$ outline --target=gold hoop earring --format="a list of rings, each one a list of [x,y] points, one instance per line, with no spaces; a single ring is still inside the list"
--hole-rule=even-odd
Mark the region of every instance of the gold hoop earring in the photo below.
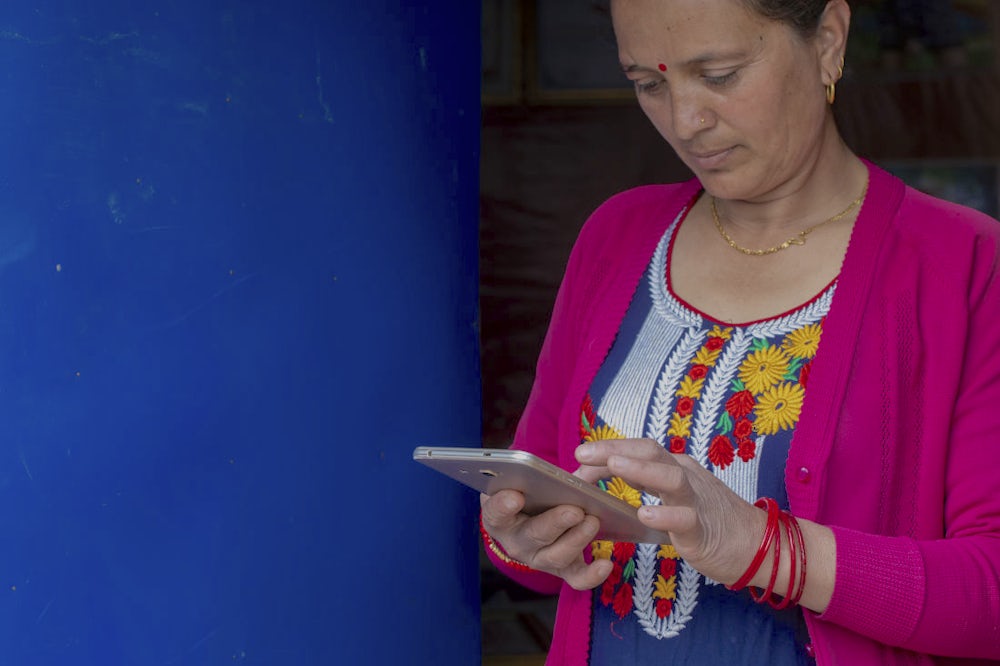
[[[845,62],[843,55],[838,68],[838,72],[835,80],[830,83],[826,86],[826,96],[828,104],[832,105],[834,103],[836,96],[836,83],[843,77]]]

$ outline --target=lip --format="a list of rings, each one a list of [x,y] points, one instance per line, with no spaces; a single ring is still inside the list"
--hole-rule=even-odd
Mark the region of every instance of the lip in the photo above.
[[[694,163],[701,169],[709,170],[720,168],[732,153],[736,147],[730,147],[723,149],[714,151],[694,152],[688,152]]]

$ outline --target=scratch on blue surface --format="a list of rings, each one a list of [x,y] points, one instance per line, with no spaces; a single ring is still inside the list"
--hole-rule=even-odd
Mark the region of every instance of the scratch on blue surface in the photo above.
[[[215,636],[218,631],[218,626],[210,631],[204,636],[190,647],[184,655],[164,662],[165,666],[175,663],[183,658],[191,655],[210,639]]]
[[[39,624],[44,617],[47,613],[55,600],[50,600],[45,606],[39,614],[36,619],[36,624]]]
[[[321,59],[319,51],[317,49],[316,58],[316,63],[317,71],[315,79],[316,79],[318,100],[320,105],[324,112],[324,120],[327,122],[332,124],[334,120],[329,103],[325,100],[323,90],[321,68]]]
[[[22,450],[20,453],[20,461],[30,481],[34,481],[33,476],[27,464],[25,455]]]
[[[207,306],[213,301],[256,275],[256,273],[250,273],[219,289],[203,302],[187,311],[174,319],[157,327],[157,329],[168,328],[179,324]]]
[[[134,31],[127,32],[129,33],[111,32],[104,37],[94,38],[83,36],[80,39],[89,43],[105,46],[114,42],[133,37],[138,37],[138,32]]]

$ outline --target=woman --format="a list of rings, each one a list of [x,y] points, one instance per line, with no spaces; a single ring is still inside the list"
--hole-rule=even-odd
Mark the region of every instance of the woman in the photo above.
[[[534,518],[520,513],[523,497],[509,490],[483,499],[482,523],[489,554],[497,565],[530,588],[561,594],[549,664],[871,664],[1000,663],[1000,467],[990,454],[1000,438],[1000,225],[984,215],[922,195],[850,152],[837,130],[830,109],[841,73],[851,13],[845,0],[613,0],[612,13],[622,65],[648,117],[697,178],[686,184],[637,188],[606,201],[585,225],[571,256],[514,445],[556,462],[640,507],[640,520],[671,535],[672,545],[594,542],[598,522],[574,507],[559,507]]]

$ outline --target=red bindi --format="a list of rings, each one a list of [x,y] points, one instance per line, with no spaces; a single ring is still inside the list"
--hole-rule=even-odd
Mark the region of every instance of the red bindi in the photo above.
[[[659,70],[662,72],[668,71],[667,70],[667,65],[666,65],[662,63],[658,65]]]

